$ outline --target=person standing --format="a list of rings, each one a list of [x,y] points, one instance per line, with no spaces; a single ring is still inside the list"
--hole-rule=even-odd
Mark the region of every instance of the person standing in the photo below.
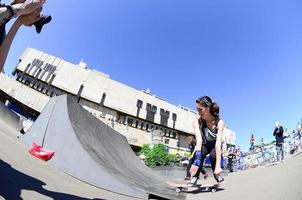
[[[298,135],[299,145],[300,147],[302,145],[301,141],[302,143],[301,138],[302,140],[302,125],[300,124],[299,123],[297,130],[298,134],[296,135]]]
[[[284,131],[282,125],[281,127],[280,122],[276,122],[275,124],[275,128],[273,134],[274,138],[275,136],[276,142],[277,159],[277,162],[282,162],[284,159],[284,152],[283,145],[284,139],[283,135]]]
[[[250,139],[250,151],[253,152],[254,152],[254,141],[255,139],[253,134],[251,134]]]
[[[263,158],[265,154],[265,145],[263,137],[262,137],[259,142],[259,146],[262,156]]]

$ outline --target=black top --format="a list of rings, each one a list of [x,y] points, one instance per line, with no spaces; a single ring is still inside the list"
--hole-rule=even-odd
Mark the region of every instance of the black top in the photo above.
[[[203,145],[210,146],[215,146],[218,132],[218,128],[217,126],[219,119],[217,119],[216,122],[216,124],[212,130],[209,129],[206,124],[204,120],[203,119],[200,123],[200,130],[203,142]]]
[[[283,128],[281,125],[279,128],[275,128],[273,135],[274,137],[275,135],[276,141],[276,145],[281,145],[284,141],[283,134],[284,130],[283,132]]]

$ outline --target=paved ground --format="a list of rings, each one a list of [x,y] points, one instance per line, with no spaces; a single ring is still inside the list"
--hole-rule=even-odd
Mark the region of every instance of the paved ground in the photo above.
[[[29,155],[26,148],[17,140],[14,134],[8,134],[9,129],[3,124],[0,124],[0,193],[0,199],[16,200],[20,199],[31,200],[47,200],[51,199],[66,200],[73,199],[77,200],[100,199],[115,199],[120,200],[135,199],[116,194],[91,186],[76,179],[54,168],[47,163],[39,160]]]
[[[86,199],[134,199],[96,188],[71,177],[54,168],[47,163],[39,160],[31,156],[27,153],[26,149],[16,138],[12,131],[4,124],[0,121],[0,199],[26,199],[33,200],[37,199],[41,200],[48,199],[73,199],[77,200]],[[286,159],[284,163],[277,165],[257,168],[241,172],[231,174],[226,178],[226,182],[221,190],[214,193],[196,191],[188,194],[187,199],[192,200],[202,199],[204,200],[231,199],[236,200],[243,199],[247,200],[252,199],[296,200],[302,199],[302,154],[296,154],[296,157],[291,156]],[[203,185],[207,182],[202,181]]]
[[[228,175],[226,182],[223,186],[222,190],[215,193],[205,193],[189,194],[187,199],[194,200],[200,199],[215,200],[235,200],[239,199],[250,200],[260,199],[289,200],[302,200],[302,153],[300,152],[294,156],[290,156],[286,158],[284,163],[276,165],[265,166],[234,173]]]

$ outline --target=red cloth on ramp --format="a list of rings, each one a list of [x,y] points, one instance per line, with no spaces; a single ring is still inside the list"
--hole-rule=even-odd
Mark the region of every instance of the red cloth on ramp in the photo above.
[[[39,145],[38,146],[35,142],[34,144],[33,142],[32,147],[29,151],[30,154],[42,160],[47,161],[50,159],[51,159],[55,152],[53,151],[48,150],[44,149]]]

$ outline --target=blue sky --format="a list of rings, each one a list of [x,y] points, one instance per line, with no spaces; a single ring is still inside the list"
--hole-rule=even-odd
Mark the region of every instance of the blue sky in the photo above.
[[[29,46],[62,58],[73,63],[77,63],[82,59],[91,67],[111,75],[113,79],[138,89],[150,88],[153,93],[163,97],[169,102],[195,108],[195,98],[204,95],[210,95],[221,107],[221,115],[227,126],[237,132],[237,144],[247,150],[249,143],[249,135],[254,132],[257,143],[261,136],[267,141],[271,141],[275,121],[279,120],[283,126],[293,130],[302,116],[302,22],[302,2],[298,0],[287,1],[235,0],[226,1],[222,0],[205,1],[195,0],[186,1],[182,0],[89,0],[80,2],[75,0],[63,1],[50,0],[45,6],[44,13],[53,15],[53,21],[44,27],[41,34],[36,34],[33,28],[22,27],[18,33],[12,46],[5,68],[7,73],[12,71],[24,49]]]

